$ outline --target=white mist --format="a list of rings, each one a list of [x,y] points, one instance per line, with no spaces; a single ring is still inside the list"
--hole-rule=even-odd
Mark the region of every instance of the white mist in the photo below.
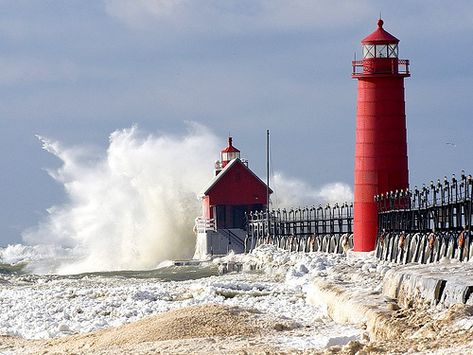
[[[63,205],[50,208],[48,217],[37,227],[24,233],[24,241],[34,244],[58,244],[74,248],[77,259],[62,264],[56,272],[61,273],[74,273],[103,270],[146,269],[155,267],[161,262],[168,259],[192,257],[195,245],[195,237],[192,229],[195,217],[200,214],[201,209],[197,194],[212,176],[212,164],[220,148],[217,138],[202,126],[191,124],[188,133],[182,136],[160,135],[144,135],[135,127],[111,133],[109,146],[105,154],[99,157],[80,147],[68,148],[40,137],[44,149],[59,158],[63,164],[58,170],[48,172],[56,181],[63,184],[68,201]]]

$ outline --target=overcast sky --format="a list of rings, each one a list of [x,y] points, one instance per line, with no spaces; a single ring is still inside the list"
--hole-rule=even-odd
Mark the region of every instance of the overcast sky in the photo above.
[[[264,140],[267,127],[272,131],[273,169],[301,179],[316,187],[337,180],[352,185],[355,129],[356,81],[351,78],[351,62],[355,52],[360,53],[360,40],[374,30],[380,11],[385,22],[385,29],[400,39],[400,57],[410,59],[412,76],[405,81],[408,128],[410,182],[414,185],[464,170],[473,173],[471,146],[473,125],[473,1],[438,1],[228,0],[101,0],[89,1],[9,0],[0,2],[0,175],[0,245],[20,241],[20,234],[25,228],[36,225],[48,207],[64,199],[62,188],[47,175],[45,168],[56,168],[60,162],[42,149],[36,134],[58,140],[68,145],[86,145],[106,149],[110,132],[137,124],[144,132],[184,132],[186,121],[198,122],[208,127],[224,141],[229,132],[235,137],[235,143],[260,176],[264,176]]]

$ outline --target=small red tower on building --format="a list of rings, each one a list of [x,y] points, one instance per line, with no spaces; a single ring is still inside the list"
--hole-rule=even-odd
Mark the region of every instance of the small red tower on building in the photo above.
[[[354,251],[374,251],[377,231],[377,212],[374,196],[392,190],[399,190],[408,188],[408,168],[405,105],[404,98],[404,78],[409,76],[409,60],[398,60],[398,39],[383,29],[383,20],[379,19],[377,29],[361,41],[363,57],[361,61],[353,61],[353,70],[352,77],[358,80],[354,182]]]
[[[215,176],[204,189],[201,194],[203,211],[202,216],[196,219],[197,244],[195,258],[202,258],[206,255],[225,254],[231,249],[237,252],[244,252],[244,240],[246,236],[245,225],[245,213],[266,209],[268,200],[266,184],[248,168],[247,161],[240,159],[240,151],[233,146],[232,137],[228,137],[228,147],[221,151],[220,158],[215,165]]]
[[[228,146],[224,149],[221,152],[221,158],[220,160],[216,162],[215,173],[215,175],[219,175],[218,174],[231,160],[235,159],[240,158],[240,152],[237,148],[233,147],[233,141],[232,137],[228,137]]]

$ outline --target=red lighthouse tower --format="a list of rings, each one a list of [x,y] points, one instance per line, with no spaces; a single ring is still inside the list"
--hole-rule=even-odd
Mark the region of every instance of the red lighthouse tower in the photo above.
[[[353,70],[352,77],[358,79],[354,185],[354,251],[374,251],[377,231],[377,211],[373,196],[393,190],[399,190],[408,188],[408,171],[406,125],[404,94],[404,78],[409,76],[409,60],[398,60],[398,39],[383,29],[383,20],[379,19],[375,31],[362,40],[362,49],[363,59],[359,61],[353,61]]]

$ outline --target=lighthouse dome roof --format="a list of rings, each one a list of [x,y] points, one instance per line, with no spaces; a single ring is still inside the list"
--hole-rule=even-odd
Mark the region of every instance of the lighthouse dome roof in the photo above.
[[[239,150],[233,146],[232,139],[232,137],[228,137],[228,146],[220,152],[225,153],[238,153],[241,151]]]
[[[381,19],[379,19],[377,24],[378,28],[373,32],[362,40],[361,43],[364,44],[381,44],[398,43],[400,39],[398,39],[385,30],[383,28],[384,21]]]

